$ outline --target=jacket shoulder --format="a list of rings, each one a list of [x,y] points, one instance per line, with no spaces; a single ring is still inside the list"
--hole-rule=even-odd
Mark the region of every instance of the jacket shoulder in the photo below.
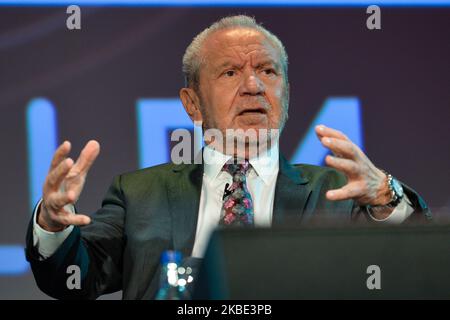
[[[144,188],[153,184],[159,185],[164,182],[171,178],[174,171],[178,166],[172,163],[166,163],[158,165],[127,172],[117,175],[114,179],[115,182],[118,182],[121,187],[126,189],[129,188]]]
[[[131,171],[123,173],[120,175],[124,178],[138,178],[143,176],[156,175],[166,174],[174,171],[174,170],[179,166],[172,163],[163,163],[165,164],[161,164],[136,170]]]

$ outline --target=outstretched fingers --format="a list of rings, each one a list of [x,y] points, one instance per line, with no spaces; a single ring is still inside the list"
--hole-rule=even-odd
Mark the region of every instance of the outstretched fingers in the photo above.
[[[350,183],[338,189],[335,189],[327,191],[326,196],[328,200],[336,201],[341,200],[345,200],[352,199],[360,197],[363,193],[363,189],[361,188],[360,184],[355,182],[356,183]]]
[[[343,133],[340,131],[326,126],[322,124],[315,126],[315,131],[319,139],[322,139],[323,137],[327,137],[339,139],[344,140],[349,140],[347,136]]]
[[[51,163],[49,171],[51,171],[57,167],[60,163],[62,161],[66,158],[69,153],[71,149],[71,143],[68,141],[64,141],[57,149],[54,154]]]
[[[79,157],[76,162],[74,166],[74,170],[79,174],[84,175],[86,175],[89,170],[96,159],[100,151],[100,146],[98,142],[94,140],[90,140],[86,145],[81,152]]]
[[[47,193],[53,191],[57,192],[60,188],[60,186],[64,179],[67,175],[73,166],[74,163],[72,159],[68,158],[59,163],[56,167],[51,170],[47,176],[45,185],[44,186],[44,193]]]

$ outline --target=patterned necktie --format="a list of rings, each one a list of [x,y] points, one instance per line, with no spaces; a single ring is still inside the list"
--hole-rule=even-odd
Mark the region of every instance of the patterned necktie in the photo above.
[[[247,160],[242,164],[237,164],[229,163],[225,164],[223,170],[229,173],[233,178],[233,182],[225,196],[222,209],[220,225],[227,226],[243,226],[250,227],[254,226],[254,222],[253,203],[246,184],[246,174],[250,166]]]

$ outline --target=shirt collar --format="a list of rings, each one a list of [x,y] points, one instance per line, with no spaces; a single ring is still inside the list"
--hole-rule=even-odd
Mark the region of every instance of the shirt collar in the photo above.
[[[269,184],[272,177],[278,173],[279,163],[279,147],[277,142],[273,147],[257,157],[248,160],[258,176],[262,179],[265,184]],[[211,180],[217,178],[225,163],[232,158],[232,156],[224,154],[206,145],[203,150],[204,172]]]
[[[258,157],[252,158],[249,161],[251,165],[260,178],[264,181],[265,184],[269,184],[270,180],[273,176],[278,174],[279,162],[279,151],[278,142],[269,149]]]

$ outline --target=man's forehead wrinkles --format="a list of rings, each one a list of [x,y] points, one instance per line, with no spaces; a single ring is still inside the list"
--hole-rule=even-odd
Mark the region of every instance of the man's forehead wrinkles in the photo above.
[[[245,50],[242,50],[243,46],[237,46],[229,47],[228,49],[218,53],[224,57],[231,57],[235,56],[237,58],[242,59],[257,58],[263,56],[269,57],[273,60],[273,53],[269,49],[264,46],[260,45],[256,45],[252,46],[245,46]],[[228,54],[227,51],[231,51],[232,54]]]
[[[258,42],[252,43],[245,43],[239,42],[241,43],[237,43],[224,46],[226,50],[228,48],[234,50],[238,50],[242,52],[247,52],[256,50],[261,49],[261,50],[265,49],[266,45],[263,43]]]
[[[240,56],[246,58],[244,59],[250,58],[248,59],[256,58],[254,57],[263,54],[261,55],[266,55],[267,51],[262,48],[256,48],[252,50],[247,52],[240,52]]]
[[[233,67],[243,68],[245,65],[249,65],[253,67],[263,67],[269,65],[273,65],[276,69],[280,69],[280,63],[276,58],[269,55],[258,56],[258,55],[231,56],[227,55],[229,56],[224,56],[220,59],[216,60],[212,65],[215,70],[219,71],[224,68]]]
[[[232,47],[234,48],[229,48],[229,50],[225,50],[220,52],[212,52],[212,55],[216,55],[219,61],[220,60],[247,60],[253,56],[253,57],[257,57],[262,55],[265,56],[271,57],[268,53],[264,48],[256,48],[250,51],[244,52],[238,49],[240,48]]]

